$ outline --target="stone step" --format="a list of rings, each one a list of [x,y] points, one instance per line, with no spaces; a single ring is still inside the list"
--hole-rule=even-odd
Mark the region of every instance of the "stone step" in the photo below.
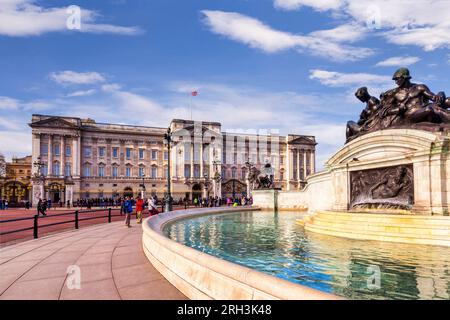
[[[317,216],[323,218],[338,219],[341,221],[364,221],[377,223],[399,223],[405,225],[419,225],[442,226],[446,226],[450,227],[450,217],[444,216],[428,216],[394,215],[383,214],[351,213],[347,213],[327,211],[318,211],[313,217]]]
[[[353,239],[358,240],[365,240],[382,241],[404,243],[422,245],[433,245],[450,246],[450,238],[444,239],[436,239],[424,237],[408,237],[403,235],[393,234],[366,233],[352,232],[345,232],[338,230],[334,230],[327,228],[320,227],[310,224],[305,224],[305,230],[316,233],[325,235],[341,237]]]
[[[323,234],[359,239],[400,242],[419,244],[450,245],[450,221],[449,217],[422,216],[418,217],[409,215],[410,216],[347,213],[324,211],[318,211],[317,213],[298,221],[298,224],[304,226],[306,230]]]
[[[315,225],[352,232],[356,230],[359,232],[365,231],[370,232],[380,232],[384,233],[389,232],[414,235],[443,236],[450,237],[450,228],[446,227],[441,227],[425,226],[396,223],[375,223],[370,221],[364,222],[352,222],[335,220],[325,219],[321,217],[313,217],[311,223]]]

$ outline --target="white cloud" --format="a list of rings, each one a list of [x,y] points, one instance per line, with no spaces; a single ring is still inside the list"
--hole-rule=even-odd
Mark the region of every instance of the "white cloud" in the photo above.
[[[399,45],[412,45],[421,47],[424,51],[431,51],[439,48],[450,47],[450,21],[449,17],[450,7],[450,1],[443,0],[327,0],[274,0],[275,7],[287,10],[296,10],[303,6],[307,6],[319,11],[331,10],[332,14],[340,19],[347,17],[350,23],[365,24],[368,22],[374,21],[384,37],[390,42]]]
[[[108,92],[117,91],[121,89],[121,86],[118,84],[112,83],[114,84],[105,84],[101,86],[102,90]]]
[[[86,72],[64,71],[56,72],[50,74],[50,79],[60,84],[92,84],[100,82],[104,82],[106,80],[104,76],[96,72]]]
[[[95,89],[91,89],[89,90],[82,90],[73,92],[68,94],[67,97],[77,97],[88,96],[92,95],[96,93],[96,91]]]
[[[395,56],[397,57],[392,57],[377,63],[376,66],[386,67],[395,66],[408,66],[416,63],[422,60],[418,57],[408,56],[400,57],[402,56]]]
[[[0,110],[15,110],[19,108],[19,101],[8,97],[0,96]]]
[[[339,0],[275,0],[274,2],[276,7],[287,10],[296,10],[303,6],[308,6],[312,7],[316,10],[321,11],[333,9],[337,9],[341,6],[343,1]]]
[[[391,78],[388,76],[364,73],[344,73],[322,70],[318,69],[310,70],[310,79],[318,80],[322,84],[333,87],[346,87],[358,85],[387,85],[392,82]]]
[[[344,24],[332,29],[315,31],[310,33],[310,36],[332,41],[337,42],[355,42],[360,40],[364,38],[367,34],[367,29],[366,29],[360,25],[354,24]]]
[[[56,32],[67,31],[67,21],[70,16],[66,7],[43,7],[36,4],[37,0],[3,0],[0,4],[0,35],[11,36],[38,36],[50,32]],[[126,35],[134,35],[143,32],[137,27],[126,27],[107,24],[101,24],[97,22],[100,15],[93,11],[87,9],[81,8],[81,27],[80,32],[97,33],[110,33]]]
[[[276,30],[258,20],[238,13],[232,12],[214,11],[204,10],[204,23],[209,26],[212,32],[222,35],[234,40],[264,51],[268,53],[273,53],[290,49],[294,49],[301,52],[306,50],[312,54],[340,61],[352,61],[364,58],[373,54],[373,49],[357,47],[341,44],[345,41],[350,42],[363,38],[364,31],[353,26],[341,26],[336,29],[317,31],[305,36],[282,31]]]

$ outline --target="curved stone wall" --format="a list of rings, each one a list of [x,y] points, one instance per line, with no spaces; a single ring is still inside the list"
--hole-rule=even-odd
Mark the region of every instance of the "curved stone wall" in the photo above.
[[[307,299],[342,299],[339,297],[297,284],[248,268],[214,257],[178,243],[166,237],[163,233],[163,229],[166,224],[174,221],[204,215],[232,212],[256,210],[248,208],[210,208],[208,209],[197,209],[165,213],[148,218],[143,222],[143,249],[148,259],[163,276],[190,299],[256,300],[273,299],[290,299],[294,300]]]

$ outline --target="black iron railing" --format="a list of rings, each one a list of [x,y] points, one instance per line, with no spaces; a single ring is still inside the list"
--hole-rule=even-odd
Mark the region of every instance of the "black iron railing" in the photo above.
[[[118,217],[122,216],[122,213],[116,214],[112,214],[112,211],[120,211],[120,209],[115,209],[109,208],[107,209],[87,210],[81,211],[77,210],[73,212],[57,214],[48,215],[44,216],[35,215],[32,217],[20,218],[5,220],[0,220],[0,225],[4,225],[10,223],[29,220],[33,220],[33,226],[29,227],[11,230],[0,232],[0,236],[21,232],[33,230],[33,237],[36,239],[39,235],[39,229],[42,228],[60,225],[65,224],[73,223],[75,229],[79,229],[79,222],[97,219],[107,218],[107,222],[110,223],[112,222],[112,217]],[[47,219],[61,217],[65,216],[71,216],[75,217],[72,219],[45,224],[39,224],[40,219]],[[90,217],[81,217],[80,219],[80,214],[93,213],[99,212],[103,212],[107,210],[107,215],[98,215]]]

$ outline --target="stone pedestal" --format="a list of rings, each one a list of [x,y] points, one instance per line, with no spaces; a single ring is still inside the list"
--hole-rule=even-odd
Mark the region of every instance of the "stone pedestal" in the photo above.
[[[263,189],[259,190],[253,190],[252,192],[253,200],[253,204],[254,204],[263,209],[279,210],[278,209],[278,193],[281,191],[278,189]]]
[[[39,199],[45,198],[44,189],[44,181],[37,179],[34,182],[33,180],[32,191],[32,206],[36,208],[39,201]]]

